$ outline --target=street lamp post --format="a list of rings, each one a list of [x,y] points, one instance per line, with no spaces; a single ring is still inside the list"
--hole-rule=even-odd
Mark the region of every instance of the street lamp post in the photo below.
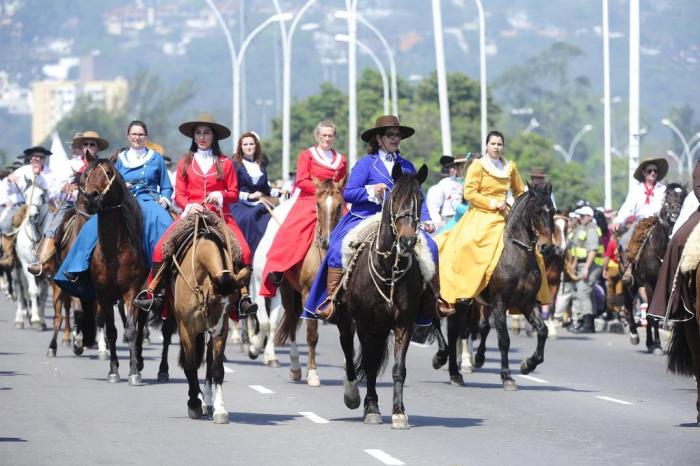
[[[383,108],[384,114],[389,114],[390,97],[389,96],[389,84],[385,68],[375,53],[365,44],[361,41],[357,39],[357,45],[360,46],[362,51],[371,57],[377,67],[381,77],[383,86],[383,94],[384,106]],[[342,34],[337,34],[334,40],[341,42],[347,42],[350,38],[346,35]]]
[[[609,46],[609,27],[608,0],[602,0],[603,44],[603,62],[604,114],[604,145],[603,149],[604,153],[604,175],[605,197],[605,208],[612,208],[611,163],[611,118],[610,85],[610,69]]]
[[[629,183],[632,184],[634,172],[639,163],[640,139],[641,134],[639,128],[639,81],[640,59],[640,37],[639,14],[639,0],[630,0],[629,63],[629,130],[628,140],[629,152]]]
[[[563,157],[566,162],[571,162],[573,159],[575,149],[577,145],[585,134],[593,129],[593,125],[589,124],[585,124],[582,128],[572,139],[567,152],[561,145],[557,144],[553,145],[553,149],[560,153]]]
[[[436,56],[436,67],[438,86],[438,93],[440,116],[442,148],[442,153],[446,155],[452,155],[451,139],[450,116],[444,51],[442,19],[441,10],[441,4],[440,0],[432,0],[433,25]]]
[[[693,168],[692,165],[692,158],[690,152],[690,146],[695,139],[700,137],[700,132],[693,135],[689,142],[675,124],[668,118],[663,118],[661,121],[662,124],[672,130],[678,137],[681,141],[683,145],[683,151],[680,157],[682,161],[685,160],[688,174],[692,173]]]
[[[485,41],[485,16],[481,0],[474,0],[477,6],[479,17],[479,38],[480,60],[480,106],[481,120],[480,124],[481,128],[481,142],[484,146],[483,153],[485,153],[485,149],[487,130],[487,114],[488,110],[487,105],[487,81]]]
[[[357,0],[345,0],[347,14],[348,32],[348,155],[349,163],[351,167],[356,163],[357,157],[357,104],[356,81],[356,48],[357,26]]]

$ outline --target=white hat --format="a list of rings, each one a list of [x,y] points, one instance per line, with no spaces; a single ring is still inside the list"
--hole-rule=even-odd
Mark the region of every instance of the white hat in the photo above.
[[[582,216],[585,215],[592,217],[594,216],[594,212],[593,209],[589,206],[583,206],[575,210],[575,213]]]

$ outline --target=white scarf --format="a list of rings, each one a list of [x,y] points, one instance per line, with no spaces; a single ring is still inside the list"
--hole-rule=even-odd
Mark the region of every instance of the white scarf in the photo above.
[[[260,167],[257,162],[250,161],[243,157],[243,164],[245,168],[253,183],[255,185],[263,175]]]

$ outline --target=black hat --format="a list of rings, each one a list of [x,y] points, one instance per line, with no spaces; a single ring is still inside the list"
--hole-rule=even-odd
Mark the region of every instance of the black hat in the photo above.
[[[23,152],[26,157],[30,158],[33,154],[38,153],[42,154],[44,156],[48,156],[52,155],[52,152],[42,146],[35,146],[24,150]]]

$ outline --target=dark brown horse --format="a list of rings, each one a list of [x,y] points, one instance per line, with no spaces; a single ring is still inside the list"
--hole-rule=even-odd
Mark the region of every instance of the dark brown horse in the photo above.
[[[116,351],[117,332],[114,320],[114,305],[119,300],[123,300],[127,313],[127,325],[125,332],[129,343],[130,357],[130,369],[128,379],[130,385],[141,385],[141,371],[143,367],[142,347],[143,333],[147,315],[133,305],[133,301],[145,281],[147,272],[146,263],[142,246],[143,219],[139,205],[112,162],[105,159],[99,159],[90,163],[81,178],[80,189],[86,200],[86,212],[98,215],[98,241],[91,260],[90,275],[96,291],[97,303],[97,316],[105,319],[107,341],[110,353],[110,370],[108,376],[108,382],[119,382],[118,363]]]
[[[391,175],[395,184],[382,209],[381,220],[371,239],[358,249],[353,261],[356,265],[347,278],[347,290],[338,302],[337,321],[341,344],[345,357],[346,374],[344,400],[347,407],[353,409],[359,407],[360,397],[357,382],[358,377],[366,377],[367,391],[364,402],[364,423],[377,424],[382,422],[376,389],[376,379],[387,359],[389,336],[392,331],[394,335],[393,397],[392,428],[408,430],[409,424],[403,402],[403,391],[406,374],[406,356],[421,301],[423,290],[430,277],[423,278],[414,248],[419,238],[420,213],[423,197],[420,186],[427,176],[427,168],[424,164],[416,174],[403,173],[399,164],[395,164]],[[356,327],[361,349],[358,359],[354,362],[354,325]]]
[[[542,278],[536,259],[535,252],[539,243],[545,247],[551,245],[554,209],[551,199],[551,184],[541,185],[528,185],[528,191],[520,195],[512,207],[505,226],[503,251],[487,286],[476,300],[487,307],[481,316],[480,327],[481,340],[475,358],[475,365],[478,369],[484,365],[486,338],[490,330],[488,315],[493,315],[498,337],[498,344],[501,355],[501,369],[500,373],[504,389],[509,391],[517,390],[517,385],[511,375],[508,357],[510,342],[506,319],[506,311],[510,309],[519,311],[533,327],[537,333],[537,347],[532,356],[523,360],[520,368],[521,374],[528,374],[544,361],[544,349],[548,330],[536,308],[536,297]]]
[[[639,343],[637,328],[640,324],[634,318],[633,304],[635,296],[639,288],[643,286],[646,290],[648,301],[651,302],[665,252],[669,242],[669,236],[678,217],[684,200],[687,194],[685,187],[676,183],[671,183],[667,187],[663,205],[657,218],[645,219],[641,222],[648,222],[652,224],[639,250],[633,270],[634,282],[633,286],[623,285],[623,293],[630,332],[630,342],[635,345]],[[646,329],[646,342],[647,352],[663,356],[659,332],[659,321],[655,319],[648,319]]]

